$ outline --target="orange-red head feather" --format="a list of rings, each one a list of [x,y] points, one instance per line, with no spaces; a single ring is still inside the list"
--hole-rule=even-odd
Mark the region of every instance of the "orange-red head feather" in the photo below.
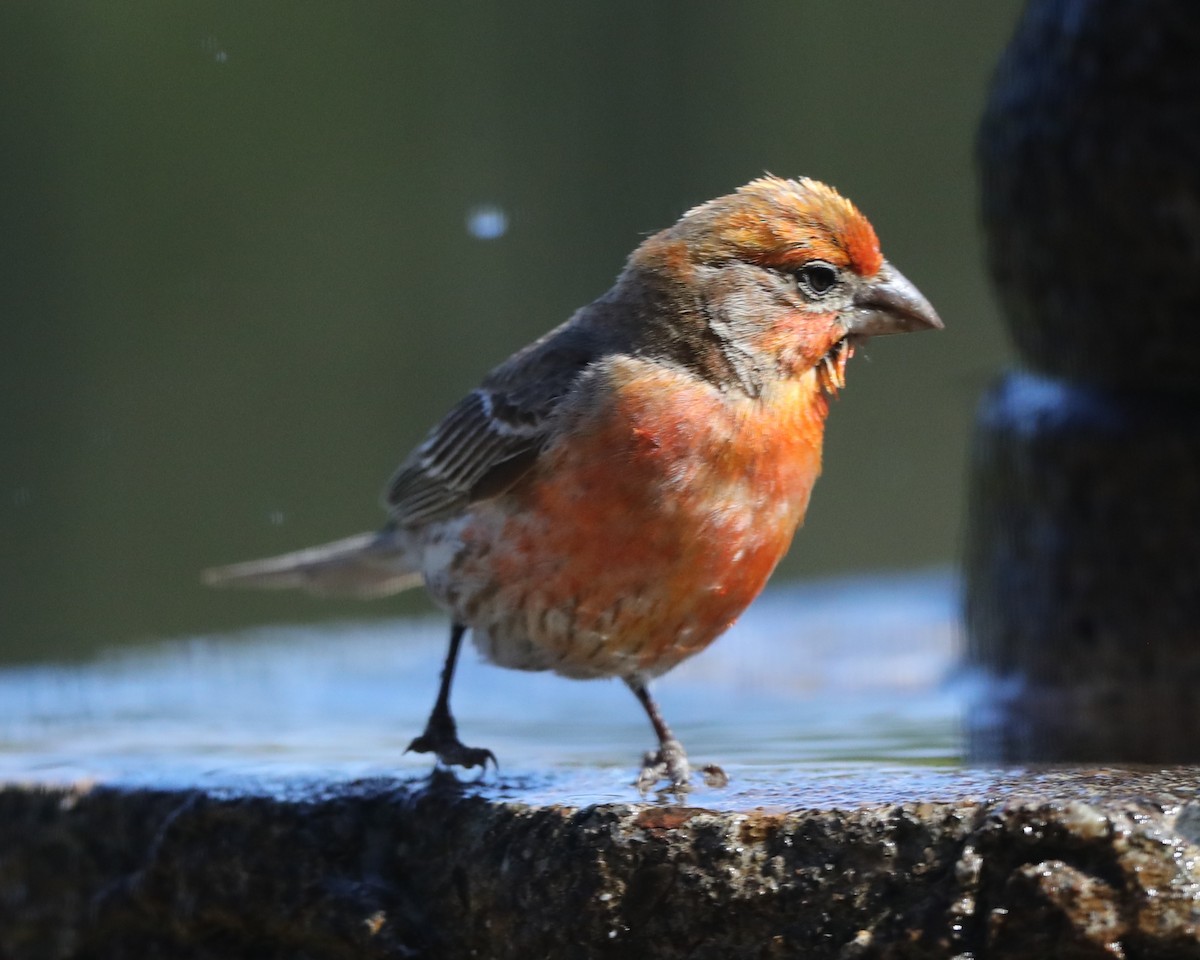
[[[850,202],[826,184],[807,178],[788,180],[768,175],[746,184],[734,193],[694,207],[672,228],[660,235],[665,242],[684,240],[692,262],[715,263],[735,259],[774,268],[793,269],[816,258],[867,277],[877,273],[883,261],[875,231],[864,215]]]

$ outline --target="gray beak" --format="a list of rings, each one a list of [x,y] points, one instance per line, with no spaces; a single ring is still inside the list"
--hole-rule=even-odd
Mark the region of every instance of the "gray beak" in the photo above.
[[[863,284],[855,295],[852,307],[844,316],[843,323],[848,334],[865,337],[943,328],[943,324],[932,306],[916,287],[885,260],[876,276]]]

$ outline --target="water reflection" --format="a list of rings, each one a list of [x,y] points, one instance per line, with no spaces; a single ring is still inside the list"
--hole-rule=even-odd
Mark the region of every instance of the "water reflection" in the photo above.
[[[269,628],[245,636],[196,638],[115,654],[87,666],[13,668],[0,672],[0,780],[58,781],[85,778],[145,783],[221,783],[424,775],[428,758],[402,754],[431,704],[445,639],[445,621],[428,618],[319,628]],[[955,582],[945,573],[916,576],[817,582],[770,592],[715,647],[680,667],[657,685],[662,706],[696,762],[720,761],[746,791],[812,774],[825,778],[954,763],[959,757],[961,692],[947,682],[957,655]],[[490,790],[527,789],[539,795],[632,797],[627,785],[652,735],[629,692],[616,682],[579,682],[502,670],[467,660],[454,693],[462,734],[495,750],[502,765],[500,780],[489,778]]]

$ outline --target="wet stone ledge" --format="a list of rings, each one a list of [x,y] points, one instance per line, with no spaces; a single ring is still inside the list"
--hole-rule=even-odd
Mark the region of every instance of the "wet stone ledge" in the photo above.
[[[535,807],[497,800],[446,784],[377,781],[272,792],[10,785],[0,790],[0,956],[7,958],[85,958],[716,957],[1200,957],[1200,769],[1158,772],[1105,769],[1024,773],[948,772],[930,801],[735,812],[649,803]]]

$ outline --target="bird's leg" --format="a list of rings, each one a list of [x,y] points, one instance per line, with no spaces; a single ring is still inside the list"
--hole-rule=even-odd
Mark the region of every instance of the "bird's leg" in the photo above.
[[[683,746],[667,725],[643,680],[626,677],[626,682],[647,713],[660,744],[658,752],[645,754],[643,765],[635,784],[641,792],[645,793],[661,779],[669,779],[671,791],[682,792],[690,789],[690,768]],[[707,765],[702,771],[708,786],[724,786],[729,779],[717,765]]]
[[[438,696],[423,733],[411,742],[405,752],[434,753],[443,764],[469,768],[477,766],[485,768],[488,761],[498,767],[495,756],[490,750],[464,746],[458,738],[456,723],[449,707],[449,696],[462,639],[466,629],[463,625],[455,623],[451,628],[450,642],[442,672]]]

